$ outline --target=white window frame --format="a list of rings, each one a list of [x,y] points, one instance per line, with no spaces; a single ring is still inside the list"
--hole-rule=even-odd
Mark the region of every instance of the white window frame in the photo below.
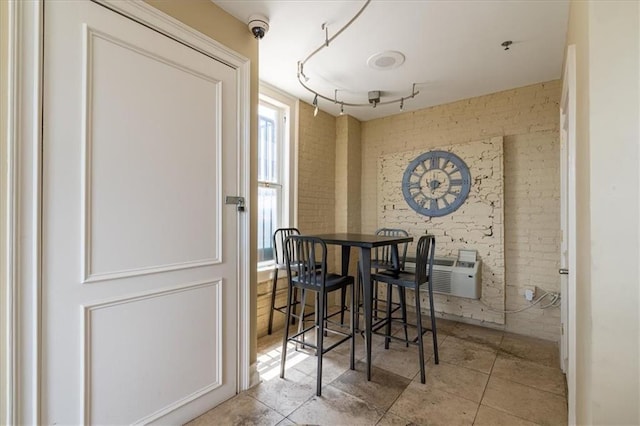
[[[280,152],[280,164],[284,166],[280,168],[280,181],[282,185],[282,205],[280,213],[281,221],[280,227],[295,227],[297,223],[297,167],[298,115],[299,101],[267,83],[260,82],[259,98],[260,102],[276,107],[282,110],[285,125],[281,128],[285,130],[281,136],[281,141],[283,148]],[[258,283],[272,278],[273,262],[259,262],[258,267]]]

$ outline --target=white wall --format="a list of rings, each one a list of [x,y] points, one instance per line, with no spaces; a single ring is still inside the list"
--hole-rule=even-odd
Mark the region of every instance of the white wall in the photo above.
[[[638,67],[638,2],[592,2],[590,18],[590,129],[591,209],[592,215],[591,254],[593,370],[592,390],[594,423],[639,423],[637,405],[640,400],[638,357],[638,286],[637,265],[639,257],[638,224],[638,182],[637,178],[639,137],[637,123],[639,114]]]
[[[640,113],[640,7],[638,2],[628,1],[590,2],[574,1],[571,6],[568,43],[576,45],[577,73],[577,119],[578,233],[577,362],[577,423],[582,424],[640,424],[640,386],[639,351],[640,337],[638,261],[640,257],[639,214],[640,195],[638,178],[640,135],[638,120]]]

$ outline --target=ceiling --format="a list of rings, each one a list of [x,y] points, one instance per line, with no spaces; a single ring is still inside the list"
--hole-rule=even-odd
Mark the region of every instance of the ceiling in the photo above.
[[[560,78],[565,46],[568,17],[568,0],[485,1],[481,0],[454,1],[450,0],[427,1],[373,0],[354,23],[307,62],[303,70],[309,78],[308,86],[333,100],[336,88],[338,99],[347,102],[368,103],[367,91],[381,90],[382,101],[409,96],[414,82],[420,94],[404,102],[404,112]],[[250,16],[257,13],[265,15],[270,20],[270,30],[259,43],[259,79],[311,104],[314,96],[302,87],[297,79],[297,64],[326,42],[322,23],[328,24],[329,39],[337,33],[364,5],[365,1],[269,0],[212,0],[219,6],[243,22],[248,22]],[[344,108],[344,112],[364,121],[400,113],[399,104]],[[382,51],[400,51],[406,58],[402,65],[394,69],[372,69],[366,64],[369,57]],[[334,115],[340,114],[340,105],[320,99],[319,108]],[[500,43],[507,40],[514,41],[508,51]]]

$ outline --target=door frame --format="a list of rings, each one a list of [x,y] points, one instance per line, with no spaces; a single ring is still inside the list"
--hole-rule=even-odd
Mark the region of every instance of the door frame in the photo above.
[[[561,345],[561,366],[566,375],[568,394],[568,425],[576,424],[576,308],[577,304],[576,255],[576,86],[576,52],[575,45],[569,45],[567,49],[560,106],[561,172],[561,217],[563,244],[567,251],[568,256],[564,258],[564,253],[561,253],[561,268],[568,268],[568,274],[563,276],[561,283],[562,296],[561,311],[562,328]]]
[[[41,331],[42,233],[42,130],[43,34],[44,0],[23,1],[9,0],[7,10],[8,56],[10,67],[7,74],[7,128],[0,138],[0,152],[7,152],[7,161],[0,182],[2,192],[7,196],[1,201],[0,222],[3,228],[0,233],[2,254],[1,264],[6,265],[6,271],[0,277],[0,304],[6,314],[2,319],[0,333],[2,347],[0,376],[4,378],[0,388],[1,402],[5,414],[0,420],[7,424],[40,424]],[[249,175],[245,172],[250,170],[250,60],[144,2],[129,0],[92,0],[234,68],[237,79],[238,107],[238,186],[236,195],[245,197],[248,213],[251,207]],[[249,256],[241,247],[248,247],[250,242],[250,214],[245,212],[238,217],[238,343],[237,392],[248,389],[254,367],[250,365],[250,273]]]

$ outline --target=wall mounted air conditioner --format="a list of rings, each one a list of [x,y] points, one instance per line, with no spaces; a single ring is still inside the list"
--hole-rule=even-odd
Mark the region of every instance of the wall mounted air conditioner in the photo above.
[[[459,250],[458,254],[458,258],[448,257],[437,257],[434,259],[433,276],[433,292],[461,297],[476,299],[480,299],[481,295],[481,260],[477,259],[477,250]],[[428,291],[424,287],[421,291]]]

